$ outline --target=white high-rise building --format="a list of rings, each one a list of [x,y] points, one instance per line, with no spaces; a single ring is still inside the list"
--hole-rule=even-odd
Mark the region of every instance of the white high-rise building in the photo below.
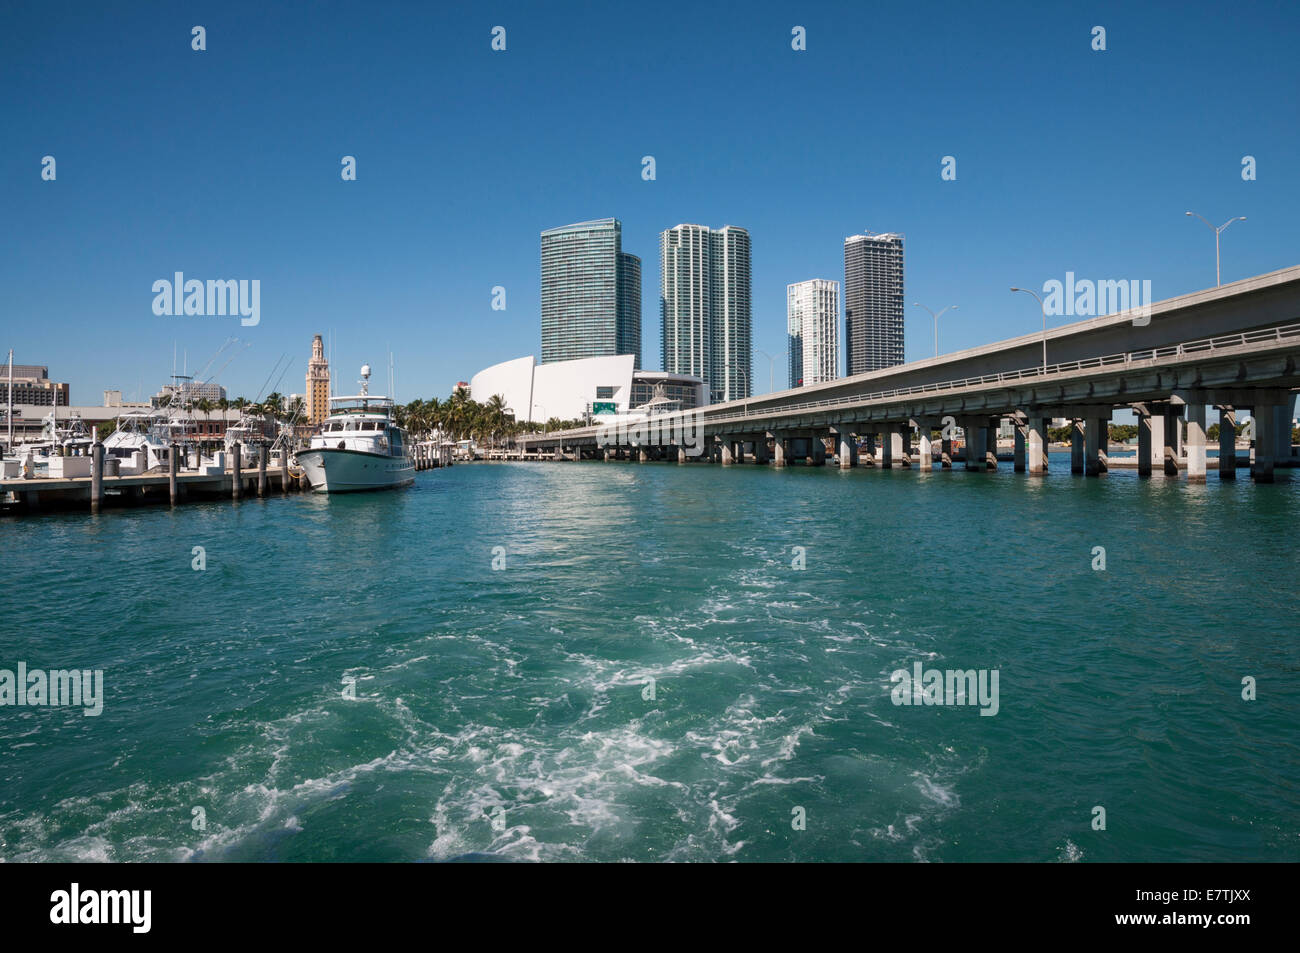
[[[706,382],[714,399],[727,401],[752,395],[751,239],[746,229],[733,226],[714,229],[699,225],[680,224],[661,233],[661,305],[663,369],[668,373],[698,376]]]
[[[840,357],[839,334],[839,282],[825,279],[814,279],[787,285],[787,304],[789,343],[789,388],[836,380],[839,376]]]

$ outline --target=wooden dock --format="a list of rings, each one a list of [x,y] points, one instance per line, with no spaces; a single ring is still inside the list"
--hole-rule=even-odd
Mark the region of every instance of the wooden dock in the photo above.
[[[282,494],[310,489],[304,475],[292,473],[286,464],[268,468],[265,448],[260,452],[257,466],[249,468],[233,466],[214,474],[210,466],[198,471],[179,469],[178,453],[170,453],[171,471],[121,476],[104,475],[102,445],[95,444],[91,476],[69,477],[0,478],[0,505],[6,513],[89,508],[92,513],[104,506],[129,506],[150,503],[177,504],[193,500],[234,499]],[[240,451],[237,445],[232,456],[238,460]]]

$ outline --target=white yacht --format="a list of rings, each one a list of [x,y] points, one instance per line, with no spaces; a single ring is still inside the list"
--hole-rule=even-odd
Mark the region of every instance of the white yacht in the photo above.
[[[311,439],[309,448],[298,453],[297,460],[314,492],[333,493],[398,488],[413,484],[415,479],[414,465],[407,452],[407,434],[394,420],[394,403],[390,398],[368,394],[369,364],[362,367],[361,395],[330,398],[330,414]]]
[[[119,459],[120,475],[136,475],[164,469],[169,465],[170,446],[167,437],[160,430],[154,413],[131,412],[120,415],[117,419],[116,429],[103,442],[106,459]]]

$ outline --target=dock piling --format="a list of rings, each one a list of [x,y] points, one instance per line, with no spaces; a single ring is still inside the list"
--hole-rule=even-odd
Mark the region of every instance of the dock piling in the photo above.
[[[97,440],[93,443],[92,454],[91,509],[91,514],[98,514],[100,509],[103,495],[103,471],[104,447],[102,443]]]
[[[259,498],[265,498],[267,491],[267,458],[268,450],[265,442],[258,445],[258,488],[257,492]]]
[[[175,506],[178,501],[178,487],[177,478],[179,462],[178,454],[180,449],[174,442],[169,445],[169,495],[170,505]]]
[[[238,500],[242,498],[242,474],[241,470],[242,456],[242,444],[238,441],[233,444],[232,450],[233,456],[233,466],[232,498]]]

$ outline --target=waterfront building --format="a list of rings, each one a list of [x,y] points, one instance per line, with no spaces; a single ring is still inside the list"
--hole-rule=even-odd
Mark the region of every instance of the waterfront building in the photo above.
[[[178,377],[175,383],[163,385],[151,399],[151,406],[158,407],[167,404],[193,404],[205,399],[215,403],[227,397],[225,388],[214,383],[196,381],[188,378]]]
[[[728,401],[752,395],[752,332],[751,243],[747,229],[729,225],[718,229],[681,223],[661,233],[660,263],[661,287],[662,363],[666,372],[703,378],[716,400]]]
[[[312,345],[312,356],[309,361],[306,379],[306,399],[305,404],[308,423],[314,426],[328,417],[329,413],[330,379],[329,364],[323,353],[322,335],[315,334]]]
[[[832,381],[839,377],[840,358],[839,337],[839,282],[825,279],[814,279],[787,285],[789,388]]]
[[[541,233],[541,283],[542,363],[631,354],[635,368],[641,366],[641,258],[621,251],[621,224],[618,219],[608,218],[548,229]]]
[[[845,355],[846,359],[846,374],[850,376],[899,365],[904,362],[904,276],[903,235],[894,233],[868,234],[849,236],[844,242]]]
[[[531,355],[485,368],[473,376],[469,385],[470,397],[483,404],[499,394],[516,420],[531,420],[541,423],[551,419],[572,420],[621,415],[652,401],[658,387],[663,396],[678,403],[678,409],[691,409],[709,404],[707,385],[700,378],[660,371],[646,371],[635,368],[632,355],[614,355],[561,362],[540,363]]]
[[[47,366],[13,364],[12,369],[13,392],[12,403],[16,405],[51,406],[68,406],[70,402],[69,383],[50,381]],[[9,384],[10,378],[9,363],[0,363],[0,408],[9,404]]]

